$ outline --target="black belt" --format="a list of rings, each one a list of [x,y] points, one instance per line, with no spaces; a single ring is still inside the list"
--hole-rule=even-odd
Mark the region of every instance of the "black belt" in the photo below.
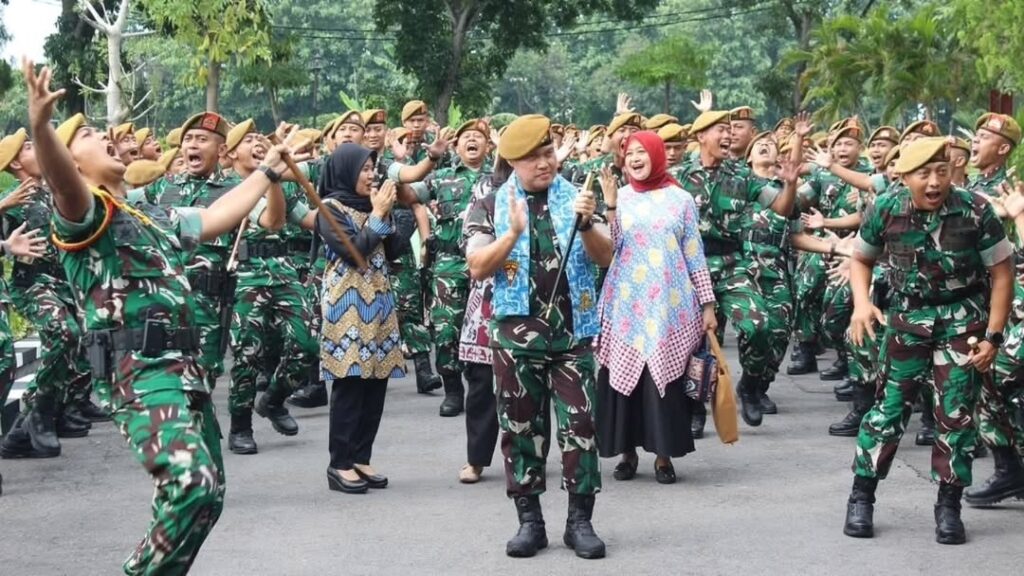
[[[59,263],[50,261],[40,261],[29,264],[15,260],[12,272],[12,280],[15,287],[24,287],[31,286],[39,275],[44,274],[60,279],[65,279],[64,269]]]
[[[747,232],[745,240],[750,243],[770,246],[782,249],[788,247],[789,235],[787,232],[774,232],[762,229],[752,229]]]
[[[289,239],[286,244],[289,251],[294,252],[298,252],[307,254],[311,251],[312,239],[306,239],[296,238],[294,239]]]
[[[280,240],[259,240],[257,241],[244,241],[240,242],[238,252],[238,262],[244,262],[254,258],[270,258],[287,256],[289,254],[287,244]]]
[[[925,298],[904,294],[899,294],[908,309],[953,304],[964,300],[971,296],[980,292],[981,287],[979,286],[956,289],[944,298]]]
[[[222,269],[216,270],[201,269],[188,272],[187,276],[193,292],[199,292],[212,297],[219,297],[228,279],[228,275],[227,271]]]
[[[128,351],[139,351],[149,347],[164,350],[178,350],[186,352],[199,350],[200,338],[198,328],[193,327],[185,328],[172,328],[161,325],[159,332],[150,331],[149,339],[157,338],[157,341],[147,342],[146,328],[126,328],[110,330],[95,330],[87,332],[82,339],[85,346],[99,345],[111,351],[123,352]]]
[[[702,238],[705,256],[720,256],[732,254],[740,251],[740,245],[736,242],[732,240],[725,240],[713,238]]]

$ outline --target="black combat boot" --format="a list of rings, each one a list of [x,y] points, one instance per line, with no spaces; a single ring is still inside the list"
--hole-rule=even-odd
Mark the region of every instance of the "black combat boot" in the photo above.
[[[741,417],[747,425],[754,427],[760,426],[763,418],[760,397],[760,383],[745,374],[741,378],[737,388],[738,395],[741,402]]]
[[[990,506],[1008,498],[1014,497],[1024,499],[1024,467],[1020,456],[1010,447],[992,447],[991,452],[995,462],[994,474],[979,487],[966,490],[965,499],[968,505],[979,507]]]
[[[268,390],[261,394],[254,407],[255,412],[262,417],[269,419],[274,429],[279,433],[286,436],[293,436],[297,434],[299,430],[298,424],[284,405],[283,400],[283,395],[268,388]]]
[[[787,368],[787,375],[800,375],[814,373],[818,372],[817,359],[815,353],[817,346],[815,343],[801,342],[797,344],[798,348],[798,352],[797,359],[792,361]]]
[[[416,378],[417,391],[422,394],[427,394],[442,387],[442,378],[437,375],[433,374],[428,353],[420,353],[413,356]]]
[[[60,451],[43,453],[39,452],[34,449],[25,426],[25,415],[19,414],[9,431],[0,442],[0,458],[7,459],[34,458],[50,458],[60,456]]]
[[[921,428],[917,434],[915,440],[915,444],[919,446],[930,446],[934,445],[935,437],[935,422],[933,410],[926,405],[921,414]]]
[[[848,358],[845,350],[839,350],[837,353],[837,360],[833,363],[831,367],[821,372],[820,377],[821,381],[839,381],[844,379],[848,374]]]
[[[936,541],[941,544],[959,545],[966,542],[965,528],[961,520],[961,499],[964,487],[940,483],[938,492],[938,496],[934,511],[936,524]]]
[[[872,407],[874,402],[874,394],[871,386],[860,382],[853,382],[855,393],[853,401],[853,406],[851,410],[844,419],[831,425],[828,430],[829,435],[843,437],[857,437],[860,425],[863,418]]]
[[[228,447],[231,452],[242,455],[255,454],[259,451],[253,436],[252,423],[252,411],[247,411],[242,414],[231,416],[230,430]]]
[[[768,414],[773,415],[778,413],[777,405],[767,394],[770,384],[769,382],[763,381],[759,391],[759,401],[762,414]]]
[[[517,534],[507,542],[506,554],[511,557],[523,558],[534,556],[538,551],[547,547],[548,543],[543,516],[538,496],[519,496],[514,500],[520,525]]]
[[[841,382],[833,387],[833,390],[836,400],[840,402],[849,402],[854,400],[856,396],[856,390],[855,383],[848,377]]]
[[[464,399],[465,391],[460,372],[442,374],[445,396],[440,406],[439,411],[440,416],[445,417],[455,417],[462,413],[464,409]]]
[[[58,416],[58,428],[60,425],[60,420],[62,417],[72,422],[77,427],[83,427],[90,430],[92,426],[92,421],[83,414],[77,405],[58,404],[57,410]]]
[[[86,420],[84,422],[73,415],[66,412],[61,412],[58,416],[56,422],[56,431],[58,438],[82,438],[87,436],[91,428],[91,423]]]
[[[90,399],[86,399],[78,404],[76,408],[85,418],[92,422],[103,422],[111,420],[110,414],[91,401]]]
[[[33,448],[41,454],[55,456],[60,454],[61,448],[56,429],[56,402],[52,397],[41,395],[36,397],[34,407],[26,416],[23,425],[29,436]]]
[[[696,400],[692,400],[692,413],[691,431],[693,439],[700,439],[704,437],[704,433],[707,417],[707,409],[704,403]]]
[[[595,533],[591,522],[595,500],[595,495],[588,495],[569,493],[568,513],[563,541],[566,546],[574,550],[578,557],[586,559],[596,559],[605,557],[606,548],[605,544]]]
[[[304,386],[289,396],[286,402],[291,405],[302,408],[314,408],[328,405],[328,396],[325,382],[318,382],[316,383],[309,383]]]
[[[849,498],[845,523],[843,533],[848,536],[858,538],[873,538],[873,515],[875,499],[875,493],[878,483],[878,479],[859,476],[855,476],[851,493]]]

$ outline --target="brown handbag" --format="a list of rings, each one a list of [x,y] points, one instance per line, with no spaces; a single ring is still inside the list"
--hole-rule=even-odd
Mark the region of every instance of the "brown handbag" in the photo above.
[[[730,444],[737,442],[739,438],[737,410],[737,405],[727,360],[724,356],[716,337],[713,331],[707,331],[706,338],[717,361],[718,379],[712,402],[712,414],[717,434],[723,443]]]

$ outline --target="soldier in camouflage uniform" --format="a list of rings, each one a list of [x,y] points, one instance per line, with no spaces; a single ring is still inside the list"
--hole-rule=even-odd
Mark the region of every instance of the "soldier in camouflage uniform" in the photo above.
[[[459,341],[469,289],[469,272],[459,242],[462,235],[463,217],[472,198],[472,189],[479,179],[490,172],[486,159],[490,130],[487,124],[480,120],[469,120],[455,131],[456,152],[460,160],[458,167],[439,169],[421,183],[414,185],[421,202],[433,205],[437,224],[427,242],[431,273],[433,280],[431,318],[437,355],[435,364],[443,381],[445,396],[439,409],[440,417],[454,417],[462,413],[464,406],[463,364],[458,359]]]
[[[186,207],[208,207],[239,183],[237,176],[224,174],[217,163],[224,154],[227,122],[218,115],[201,113],[190,118],[182,126],[181,155],[186,159],[186,172],[170,178],[161,179],[147,187],[144,192],[146,201],[169,208]],[[234,241],[234,234],[226,233],[218,237],[205,240],[197,248],[187,267],[188,279],[196,301],[196,323],[200,330],[201,339],[199,360],[211,390],[224,370],[223,362],[228,326],[222,326],[222,305],[233,299],[233,281],[225,267]]]
[[[125,574],[186,574],[221,512],[225,486],[218,427],[208,385],[194,356],[199,340],[191,308],[192,294],[184,272],[189,253],[199,242],[230,231],[260,199],[277,170],[284,170],[278,149],[267,155],[268,172],[256,174],[208,209],[170,209],[145,203],[134,209],[126,203],[123,181],[124,164],[113,154],[108,135],[87,125],[79,115],[54,130],[50,124],[53,107],[61,95],[48,89],[50,71],[45,67],[37,77],[32,62],[24,62],[24,74],[29,90],[29,119],[43,174],[51,185],[54,199],[53,231],[63,267],[82,312],[86,344],[97,393],[154,483],[153,520],[148,533],[124,565]],[[24,442],[29,442],[22,430],[11,431]]]
[[[769,359],[771,355],[771,322],[763,294],[754,279],[757,274],[756,263],[743,253],[743,227],[749,223],[753,212],[768,209],[784,217],[793,210],[795,183],[786,181],[783,191],[753,175],[747,167],[727,158],[731,128],[728,111],[709,111],[701,114],[694,122],[691,129],[700,142],[699,155],[687,162],[681,174],[680,184],[694,197],[700,212],[700,230],[718,305],[719,325],[723,326],[726,320],[731,321],[739,333],[740,357],[744,373],[738,384],[743,419],[749,426],[760,426],[762,418],[761,395],[775,375]]]
[[[929,379],[935,395],[936,440],[932,453],[932,477],[940,483],[935,511],[937,542],[944,544],[960,544],[967,541],[959,510],[963,487],[971,485],[973,452],[977,434],[973,416],[983,380],[997,354],[1012,298],[1013,278],[1009,259],[1013,252],[997,216],[985,200],[952,185],[947,142],[939,138],[917,140],[903,149],[895,170],[902,174],[906,188],[879,196],[864,218],[855,260],[851,264],[851,283],[856,303],[850,326],[852,342],[860,346],[864,333],[874,336],[873,322],[885,324],[879,361],[883,387],[875,405],[862,420],[853,467],[855,479],[848,505],[844,534],[855,537],[872,537],[874,493],[879,480],[887,475],[919,388]],[[892,299],[887,319],[871,304],[868,294],[872,266],[881,255],[886,254]],[[986,298],[986,275],[990,276],[990,295]],[[981,340],[975,347],[969,343],[970,336]]]
[[[1024,222],[1014,214],[1008,214],[1007,230],[1011,230],[1015,249],[1015,262],[1018,281],[1015,285],[1014,313],[1007,339],[997,358],[995,377],[984,379],[977,411],[979,434],[985,445],[991,449],[995,462],[995,474],[980,486],[967,491],[964,498],[970,505],[987,506],[1011,497],[1024,498],[1024,466],[1021,459],[1024,453],[1024,331],[1024,256],[1021,252],[1021,226]],[[976,131],[972,144],[971,164],[979,171],[969,180],[968,189],[976,194],[997,198],[1001,196],[1001,188],[1007,181],[1006,161],[1021,139],[1021,127],[1011,116],[991,113],[983,115],[976,123]],[[1011,202],[1006,202],[1006,210],[1012,209]]]
[[[310,328],[314,311],[304,306],[306,291],[299,281],[298,272],[289,260],[287,246],[276,232],[287,221],[308,230],[314,227],[315,214],[310,210],[296,185],[287,182],[278,194],[269,196],[285,205],[270,207],[271,200],[261,201],[251,213],[238,247],[237,287],[231,330],[232,366],[229,393],[229,411],[231,415],[230,450],[238,454],[253,454],[257,452],[252,429],[252,410],[269,420],[276,431],[287,436],[298,434],[298,426],[283,404],[285,399],[305,382],[318,352],[318,342]],[[235,172],[244,179],[256,171],[267,150],[252,120],[248,119],[233,127],[226,137],[227,155],[231,157]],[[275,367],[267,389],[256,402],[255,379],[266,357],[273,352],[266,345],[268,340],[276,341],[278,349],[272,359]],[[272,214],[281,214],[280,220],[273,220]]]
[[[506,546],[508,556],[529,557],[548,545],[538,496],[545,491],[545,464],[550,443],[550,403],[554,400],[558,443],[562,451],[562,487],[569,492],[569,513],[564,540],[582,558],[603,558],[606,548],[591,527],[594,498],[601,485],[593,415],[595,362],[590,344],[598,329],[595,286],[590,250],[604,241],[606,253],[597,259],[608,265],[611,247],[606,228],[584,219],[584,226],[571,250],[566,247],[576,212],[591,215],[595,205],[592,194],[577,195],[575,187],[556,174],[557,161],[549,132],[549,119],[538,115],[526,115],[510,123],[499,144],[499,154],[510,162],[515,173],[504,186],[471,205],[465,224],[467,258],[473,278],[495,277],[491,330],[502,452],[505,462],[508,496],[514,499],[520,523],[519,533]],[[560,275],[560,254],[569,251],[565,273]]]

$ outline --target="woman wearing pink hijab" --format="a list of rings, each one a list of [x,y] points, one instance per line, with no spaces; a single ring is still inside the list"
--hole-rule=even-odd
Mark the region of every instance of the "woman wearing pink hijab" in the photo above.
[[[655,473],[658,483],[671,484],[676,480],[672,459],[694,451],[691,423],[694,402],[686,395],[684,382],[688,361],[707,331],[717,327],[714,311],[715,301],[698,228],[698,212],[694,200],[668,173],[663,141],[652,131],[634,133],[625,143],[624,169],[630,184],[618,190],[609,172],[601,177],[611,227],[614,256],[605,281],[601,301],[602,326],[598,342],[597,360],[599,364],[597,426],[601,457],[623,456],[613,472],[617,480],[633,479],[638,465],[637,447],[656,455]]]

